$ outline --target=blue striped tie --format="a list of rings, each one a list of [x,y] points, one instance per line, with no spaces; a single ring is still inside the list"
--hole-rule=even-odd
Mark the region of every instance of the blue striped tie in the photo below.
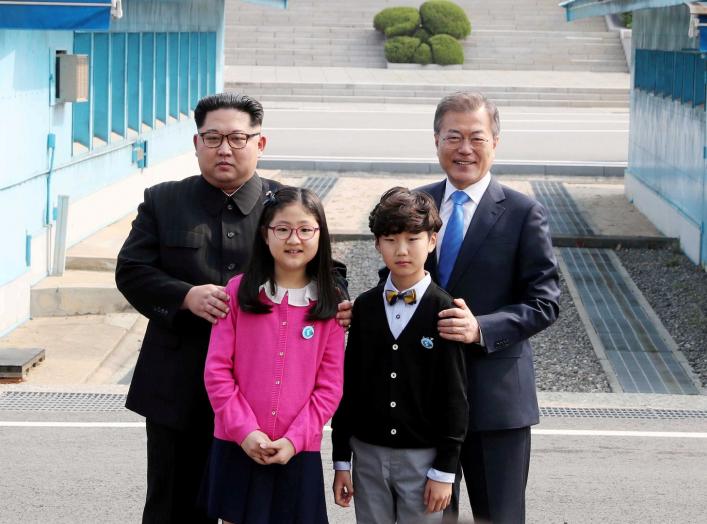
[[[442,287],[446,288],[464,237],[464,204],[471,199],[464,191],[455,191],[451,196],[454,205],[449,219],[447,223],[440,252],[438,268],[439,281]]]

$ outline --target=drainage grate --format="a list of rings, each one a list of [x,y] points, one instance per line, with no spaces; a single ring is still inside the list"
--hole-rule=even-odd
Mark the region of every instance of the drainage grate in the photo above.
[[[642,304],[624,273],[619,270],[620,264],[611,251],[602,249],[560,248],[559,252],[566,264],[569,275],[574,284],[594,330],[624,392],[643,393],[699,394],[697,389]]]
[[[321,200],[324,200],[327,195],[338,181],[338,178],[331,176],[314,176],[310,177],[307,177],[302,185],[302,187],[312,190],[319,196]]]
[[[555,234],[572,235],[593,235],[593,231],[584,218],[563,183],[555,182],[533,181],[531,186],[538,201],[543,204],[548,211],[548,218],[550,230]]]
[[[648,408],[583,408],[561,407],[541,407],[540,412],[542,417],[581,418],[601,418],[624,419],[655,419],[662,420],[707,419],[707,411],[687,410],[656,409]]]
[[[126,395],[121,394],[81,393],[55,392],[31,392],[7,391],[0,394],[0,410],[9,411],[48,411],[81,412],[124,411]]]

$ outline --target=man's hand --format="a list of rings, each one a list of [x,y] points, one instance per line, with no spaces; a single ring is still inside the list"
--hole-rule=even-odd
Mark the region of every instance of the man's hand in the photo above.
[[[350,326],[352,317],[352,309],[353,303],[348,300],[344,300],[338,304],[338,311],[336,315],[336,319],[341,326],[346,329]]]
[[[438,329],[441,337],[451,341],[462,342],[467,344],[480,342],[480,330],[478,322],[466,305],[464,299],[458,298],[452,302],[458,307],[444,310],[439,313]]]
[[[452,487],[451,483],[438,482],[431,479],[428,479],[425,486],[424,495],[424,503],[426,507],[426,513],[433,513],[441,511],[447,508],[451,501]]]
[[[218,286],[211,284],[192,287],[188,292],[183,301],[182,308],[190,310],[193,314],[206,320],[215,325],[218,320],[224,318],[229,311],[228,303],[230,296],[224,292],[224,287]]]
[[[264,459],[266,464],[287,464],[291,458],[295,455],[296,451],[291,441],[284,437],[270,443],[270,445],[265,449],[273,454]]]
[[[247,455],[257,463],[263,465],[267,464],[266,459],[275,453],[270,448],[272,443],[268,436],[261,431],[255,430],[246,437],[241,444],[242,448]]]
[[[335,501],[336,504],[342,507],[349,507],[351,501],[354,495],[352,480],[350,471],[340,470],[342,471],[336,471],[333,485],[333,489]]]

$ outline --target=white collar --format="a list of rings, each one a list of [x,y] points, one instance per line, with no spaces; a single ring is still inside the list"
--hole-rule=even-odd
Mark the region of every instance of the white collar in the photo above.
[[[478,205],[489,185],[491,180],[491,174],[489,170],[480,180],[472,184],[463,190],[471,199],[476,205]],[[445,187],[445,192],[441,203],[444,204],[451,196],[458,189],[452,185],[448,178]]]
[[[318,287],[316,282],[312,279],[304,288],[297,288],[293,289],[281,287],[275,284],[275,294],[271,294],[271,287],[269,279],[259,287],[259,290],[264,290],[267,297],[273,302],[277,304],[281,304],[285,296],[288,296],[287,303],[292,306],[305,307],[309,306],[310,302],[318,300]]]
[[[409,289],[414,289],[418,302],[424,294],[429,286],[431,282],[431,277],[429,272],[425,271],[425,276],[413,286],[405,290],[398,290],[396,286],[392,283],[392,275],[393,274],[389,273],[386,283],[384,287],[384,291],[383,295],[385,296],[385,290],[393,290],[399,293],[403,293]],[[387,300],[385,304],[388,304]]]

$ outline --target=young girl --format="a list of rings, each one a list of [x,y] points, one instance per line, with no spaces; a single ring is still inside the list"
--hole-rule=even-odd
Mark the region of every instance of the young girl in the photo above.
[[[212,330],[205,370],[205,386],[215,414],[214,438],[204,492],[210,515],[234,524],[327,523],[320,449],[323,426],[335,411],[342,396],[344,331],[336,322],[337,294],[333,279],[330,239],[321,202],[314,193],[306,189],[286,187],[267,197],[250,263],[245,273],[230,280],[225,290],[230,298],[230,311]]]

